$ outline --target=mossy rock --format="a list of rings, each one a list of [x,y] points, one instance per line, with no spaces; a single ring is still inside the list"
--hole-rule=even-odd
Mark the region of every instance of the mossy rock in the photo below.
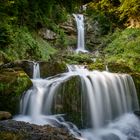
[[[88,64],[93,63],[93,59],[92,61],[93,57],[92,54],[84,53],[82,53],[82,52],[78,54],[76,53],[71,54],[63,55],[65,61],[70,64]]]
[[[97,70],[104,71],[108,69],[109,72],[118,73],[132,73],[133,72],[130,67],[125,64],[121,63],[109,62],[105,62],[105,61],[101,59],[102,60],[98,59],[96,61],[91,63],[87,64],[87,68],[90,70]]]
[[[63,61],[48,61],[50,62],[45,61],[41,61],[40,63],[39,61],[40,67],[40,73],[42,78],[46,78],[47,77],[56,75],[60,73],[63,73],[67,71],[67,67],[65,62]]]
[[[88,115],[86,111],[88,108],[89,110],[88,106],[89,108],[86,98],[87,100],[87,95],[82,86],[82,82],[80,77],[78,76],[73,76],[71,77],[62,83],[60,85],[57,91],[57,93],[54,98],[52,110],[53,114],[64,114],[64,116],[65,120],[73,123],[77,125],[75,126],[78,126],[78,128],[83,128],[87,127],[87,125],[90,119],[89,120]]]
[[[104,71],[106,69],[104,63],[100,62],[97,62],[87,65],[87,68],[90,70],[97,70]]]
[[[11,112],[13,114],[15,114],[17,112],[19,104],[20,98],[20,97],[24,91],[31,87],[32,83],[30,79],[27,75],[22,69],[18,68],[8,68],[6,69],[2,69],[0,72],[0,110],[3,110]]]
[[[18,61],[8,62],[10,63],[5,63],[1,65],[0,66],[0,70],[3,69],[9,68],[13,68],[18,67],[23,69],[30,78],[34,77],[33,76],[33,69],[34,61],[26,60],[16,60]]]
[[[54,104],[52,109],[53,111],[53,113],[61,114],[65,114],[65,117],[67,121],[70,121],[79,126],[80,124],[81,126],[81,119],[80,121],[81,115],[81,111],[79,107],[81,106],[81,90],[80,85],[81,87],[80,81],[80,77],[78,76],[74,76],[72,77],[60,85],[58,90],[58,94],[55,95],[54,100]]]
[[[109,64],[108,62],[108,68],[110,72],[121,73],[128,73],[132,72],[131,68],[125,64],[121,63],[110,62]]]

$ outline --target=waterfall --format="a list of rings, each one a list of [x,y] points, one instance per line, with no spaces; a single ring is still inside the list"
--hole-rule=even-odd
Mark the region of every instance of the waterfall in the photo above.
[[[40,78],[40,67],[38,62],[33,62],[33,79]]]
[[[87,50],[85,48],[85,44],[84,29],[84,18],[82,14],[73,14],[73,15],[75,18],[77,26],[78,36],[77,43],[77,47],[76,52],[87,52]]]
[[[38,124],[49,124],[56,125],[61,124],[68,126],[66,122],[62,118],[63,122],[56,118],[64,116],[61,114],[57,114],[53,115],[52,110],[53,106],[55,105],[54,98],[59,93],[59,89],[62,85],[64,83],[70,79],[71,77],[76,76],[80,77],[81,85],[82,89],[81,90],[82,94],[86,95],[84,99],[81,97],[82,103],[84,103],[85,99],[87,104],[84,104],[80,107],[79,105],[79,109],[91,116],[88,116],[89,120],[88,120],[91,125],[90,127],[85,129],[81,131],[82,137],[86,140],[128,140],[129,134],[133,130],[131,136],[136,137],[136,140],[140,140],[140,122],[137,118],[132,112],[139,109],[139,106],[135,86],[132,78],[127,74],[121,74],[111,73],[106,71],[102,72],[96,71],[91,71],[87,70],[84,66],[78,66],[72,65],[68,67],[69,72],[68,72],[44,79],[32,79],[33,87],[31,88],[24,94],[20,104],[20,111],[21,115],[15,118],[17,120],[22,120],[33,123]],[[88,106],[90,108],[85,108]]]

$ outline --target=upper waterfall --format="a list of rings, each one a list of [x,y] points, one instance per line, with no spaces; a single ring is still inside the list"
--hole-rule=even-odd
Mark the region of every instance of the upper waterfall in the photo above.
[[[87,50],[85,48],[85,40],[84,25],[84,16],[81,14],[73,14],[73,15],[75,18],[77,26],[78,37],[77,42],[77,47],[76,52],[87,52]]]

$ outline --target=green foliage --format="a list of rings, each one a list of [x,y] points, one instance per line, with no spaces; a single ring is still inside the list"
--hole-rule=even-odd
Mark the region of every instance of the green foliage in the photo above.
[[[3,49],[1,49],[2,52],[8,56],[9,61],[11,61],[15,60],[20,59],[43,60],[47,60],[49,57],[49,55],[54,53],[55,51],[47,42],[40,38],[41,37],[36,36],[32,33],[25,27],[19,28],[11,27],[11,34],[7,37],[10,37],[6,40],[5,41],[10,44],[8,44],[9,46]],[[8,42],[8,39],[10,38],[13,40]]]
[[[111,31],[112,27],[112,24],[110,20],[104,13],[97,10],[88,10],[87,12],[90,17],[92,18],[95,25],[98,26],[98,27],[100,31],[99,31],[101,35],[105,35],[106,34],[110,31]]]
[[[97,0],[99,1],[94,1],[89,3],[88,6],[88,10],[92,11],[96,11],[95,10],[99,12],[104,13],[104,15],[108,17],[109,21],[111,22],[114,27],[116,26],[120,26],[124,25],[121,23],[126,23],[128,20],[133,19],[137,19],[139,23],[140,14],[139,13],[140,5],[140,1],[138,0],[110,0],[112,1],[108,0]]]
[[[61,49],[63,48],[63,49],[67,47],[68,42],[65,34],[63,30],[59,30],[58,38],[57,38],[56,42],[56,46]]]
[[[0,0],[3,2],[0,2],[0,13],[1,21],[4,22],[5,22],[5,18],[6,16],[7,20],[15,24],[17,24],[20,26],[26,25],[31,27],[32,28],[36,28],[37,23],[39,22],[46,25],[46,19],[50,19],[56,22],[56,23],[64,21],[66,18],[66,14],[69,10],[69,12],[73,12],[74,8],[77,6],[79,6],[79,1],[72,1],[62,0],[64,1],[58,0],[29,0]]]
[[[31,81],[24,71],[20,70],[12,69],[4,69],[0,71],[0,109],[2,110],[6,110],[12,113],[13,114],[15,114],[17,111],[17,109],[21,94],[25,91],[32,86],[32,82]]]
[[[118,9],[121,13],[120,18],[123,19],[127,17],[130,17],[128,18],[132,17],[136,17],[140,16],[139,10],[140,8],[140,1],[138,0],[121,0],[121,5]]]
[[[107,48],[106,46],[105,52],[107,61],[112,62],[124,63],[128,65],[132,69],[138,71],[140,71],[140,64],[139,66],[140,58],[140,29],[125,29],[125,30],[121,32],[117,32],[113,34],[112,41],[110,37],[109,41],[110,40]]]
[[[119,0],[112,0],[114,1],[106,0],[99,0],[97,1],[91,2],[89,3],[87,8],[87,12],[89,16],[91,15],[93,16],[93,20],[94,20],[98,21],[101,26],[101,31],[102,29],[103,34],[107,34],[108,32],[108,31],[112,30],[112,27],[115,27],[120,25],[118,11],[118,7],[120,4]]]
[[[3,48],[9,45],[10,44],[12,40],[11,35],[12,34],[11,29],[9,25],[1,24],[0,25],[0,48]]]

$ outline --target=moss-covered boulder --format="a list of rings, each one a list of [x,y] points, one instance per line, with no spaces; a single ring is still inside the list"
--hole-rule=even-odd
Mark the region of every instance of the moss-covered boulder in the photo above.
[[[92,63],[88,65],[87,66],[88,69],[91,70],[97,70],[104,71],[106,68],[104,64],[105,63],[99,62],[96,62]]]
[[[108,68],[110,72],[121,73],[131,73],[132,71],[130,67],[128,66],[126,65],[128,64],[120,63],[119,63],[112,62],[108,63]]]
[[[54,103],[53,110],[54,113],[58,113],[58,114],[60,113],[65,114],[66,119],[74,123],[74,124],[78,124],[78,126],[81,122],[80,123],[81,109],[80,110],[81,102],[81,97],[80,78],[76,76],[72,77],[68,80],[66,82],[62,83],[58,90],[59,90],[54,99]]]
[[[13,68],[15,69],[9,68],[5,69],[0,70],[0,110],[3,110],[11,112],[13,114],[15,114],[17,112],[19,104],[20,98],[20,97],[24,91],[26,91],[32,84],[31,80],[30,79],[27,75],[22,69],[18,68]]]
[[[86,99],[87,99],[86,95],[82,86],[82,84],[81,80],[79,76],[74,76],[72,77],[71,77],[62,83],[60,85],[58,89],[57,90],[57,94],[55,94],[53,102],[52,111],[53,114],[64,114],[64,119],[65,117],[66,121],[69,121],[75,124],[80,128],[85,128],[87,126],[88,120],[84,120],[87,119],[88,115],[86,112],[88,106],[87,103]],[[86,107],[85,105],[86,103]]]
[[[98,70],[102,71],[107,70],[110,72],[117,73],[131,73],[132,71],[130,67],[125,64],[121,63],[117,63],[113,62],[107,63],[108,62],[98,61],[97,59],[97,61],[88,65],[87,66],[88,69],[91,70]]]

